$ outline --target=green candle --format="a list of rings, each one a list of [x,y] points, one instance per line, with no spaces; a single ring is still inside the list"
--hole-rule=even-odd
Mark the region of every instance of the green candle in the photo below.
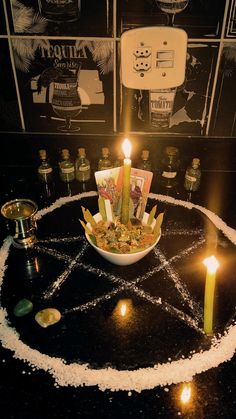
[[[214,304],[215,282],[216,275],[216,271],[219,266],[219,264],[217,260],[214,256],[211,256],[203,261],[203,262],[207,268],[206,280],[205,285],[204,308],[204,332],[207,334],[211,334],[213,331],[213,320]]]
[[[131,150],[131,145],[128,139],[125,139],[122,146],[125,158],[123,164],[123,181],[122,198],[121,219],[121,220],[123,224],[127,224],[129,220],[129,212],[130,190],[130,184],[131,162],[130,158]]]

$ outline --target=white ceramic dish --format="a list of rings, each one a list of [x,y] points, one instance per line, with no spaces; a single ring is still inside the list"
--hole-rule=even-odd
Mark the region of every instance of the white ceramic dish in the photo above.
[[[149,247],[145,250],[134,253],[124,253],[124,254],[109,252],[102,249],[96,246],[92,241],[87,233],[85,231],[85,235],[90,245],[105,259],[114,264],[119,265],[128,265],[133,264],[137,262],[146,256],[156,245],[159,241],[161,236],[161,233],[155,242]],[[98,213],[93,216],[96,222],[97,222],[102,219],[101,215],[102,214]],[[149,214],[145,213],[143,219],[143,221],[144,225],[147,220]],[[152,225],[152,228],[154,224],[155,226],[155,219]]]

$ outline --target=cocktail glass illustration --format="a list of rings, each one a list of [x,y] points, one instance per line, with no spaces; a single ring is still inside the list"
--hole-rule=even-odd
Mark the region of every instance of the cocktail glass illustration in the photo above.
[[[175,17],[175,15],[181,12],[188,6],[189,0],[155,0],[156,2],[157,7],[161,10],[167,15],[168,19],[167,25],[169,26],[173,26]]]

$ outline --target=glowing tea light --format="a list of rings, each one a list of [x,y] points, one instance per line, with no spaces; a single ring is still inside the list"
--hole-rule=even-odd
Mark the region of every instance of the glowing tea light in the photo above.
[[[181,393],[180,398],[181,402],[184,404],[186,404],[190,402],[191,396],[191,386],[189,385],[184,385],[184,386]]]
[[[127,305],[126,303],[122,303],[120,307],[120,315],[123,317],[125,317],[127,313]]]
[[[115,306],[113,313],[113,317],[118,327],[125,327],[129,325],[132,317],[134,313],[133,312],[133,304],[131,299],[122,299],[117,302],[116,308]]]
[[[219,263],[217,259],[213,256],[206,258],[203,262],[207,269],[206,279],[205,286],[204,309],[204,330],[206,334],[211,334],[213,330],[213,317],[214,303],[215,281],[216,273],[218,266],[219,268]]]
[[[129,212],[130,190],[130,184],[131,162],[130,158],[131,152],[131,144],[129,140],[125,139],[122,145],[122,149],[125,157],[123,164],[123,180],[122,199],[121,220],[123,224],[127,224],[129,220]]]

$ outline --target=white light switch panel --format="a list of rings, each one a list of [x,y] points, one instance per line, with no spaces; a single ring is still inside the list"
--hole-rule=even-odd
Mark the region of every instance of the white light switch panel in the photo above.
[[[128,30],[121,35],[121,76],[122,84],[128,88],[148,90],[153,89],[165,89],[179,86],[184,82],[185,76],[186,57],[187,47],[187,35],[185,31],[181,29],[170,27],[145,27],[141,28]]]

